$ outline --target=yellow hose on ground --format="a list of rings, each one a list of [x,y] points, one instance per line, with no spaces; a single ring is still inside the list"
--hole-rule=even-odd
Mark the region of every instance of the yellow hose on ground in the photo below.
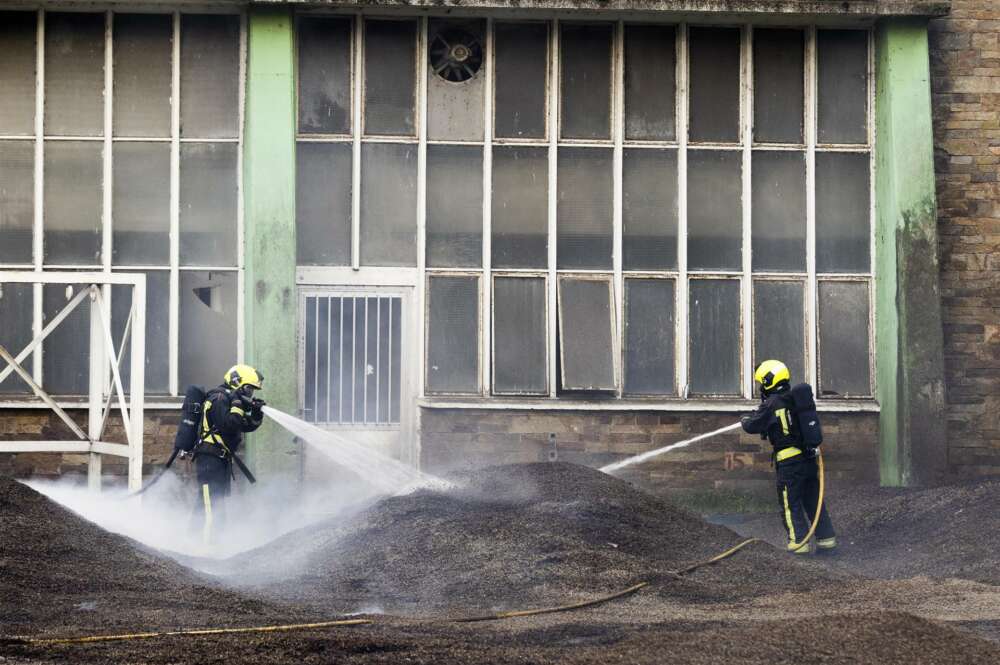
[[[816,447],[818,469],[819,491],[817,505],[814,517],[810,528],[803,540],[799,543],[800,547],[807,545],[814,534],[818,525],[823,506],[825,491],[825,479],[824,464],[821,450]]]
[[[454,622],[477,622],[561,612],[584,608],[608,602],[632,594],[650,584],[644,581],[616,593],[591,600],[561,606],[528,610],[509,611],[486,615],[450,619]]]

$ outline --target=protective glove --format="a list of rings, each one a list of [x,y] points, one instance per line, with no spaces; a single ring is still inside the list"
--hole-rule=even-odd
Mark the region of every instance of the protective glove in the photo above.
[[[260,414],[262,411],[262,407],[266,405],[266,403],[263,399],[255,398],[252,401],[252,412]]]

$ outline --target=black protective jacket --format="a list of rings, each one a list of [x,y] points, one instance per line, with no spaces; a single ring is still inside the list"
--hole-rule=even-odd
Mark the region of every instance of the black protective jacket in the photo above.
[[[259,405],[236,391],[224,386],[220,386],[207,393],[203,408],[203,413],[199,444],[195,450],[196,454],[209,454],[222,458],[237,452],[243,440],[243,433],[256,431],[262,424],[263,414]]]
[[[754,413],[743,417],[741,423],[745,432],[759,434],[770,441],[776,456],[783,450],[789,448],[799,448],[804,450],[795,414],[795,404],[787,385],[783,386],[773,393],[762,398],[762,403]]]

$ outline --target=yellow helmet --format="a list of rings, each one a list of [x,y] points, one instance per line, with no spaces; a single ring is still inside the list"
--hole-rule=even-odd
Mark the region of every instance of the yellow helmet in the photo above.
[[[260,390],[262,387],[263,375],[254,368],[247,365],[239,364],[230,368],[227,372],[224,378],[224,384],[233,389],[239,389],[248,386]]]
[[[773,390],[779,383],[790,381],[790,373],[786,365],[780,361],[771,359],[763,361],[757,368],[754,375],[755,379],[762,387],[766,391]]]

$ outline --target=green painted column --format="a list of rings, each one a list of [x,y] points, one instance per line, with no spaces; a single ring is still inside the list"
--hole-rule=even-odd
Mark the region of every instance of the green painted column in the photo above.
[[[248,56],[246,85],[244,151],[243,163],[245,219],[245,359],[266,375],[263,396],[271,406],[290,413],[297,413],[297,318],[295,288],[296,249],[295,226],[295,92],[293,34],[293,13],[286,7],[250,7],[248,19]],[[265,479],[286,473],[297,474],[300,468],[297,447],[288,433],[269,421],[250,440],[248,450],[252,467]]]
[[[935,187],[927,23],[924,19],[893,19],[882,20],[876,28],[876,334],[877,396],[880,403],[880,474],[883,485],[912,485],[932,483],[946,470],[947,449],[943,378],[943,343],[938,276]]]

